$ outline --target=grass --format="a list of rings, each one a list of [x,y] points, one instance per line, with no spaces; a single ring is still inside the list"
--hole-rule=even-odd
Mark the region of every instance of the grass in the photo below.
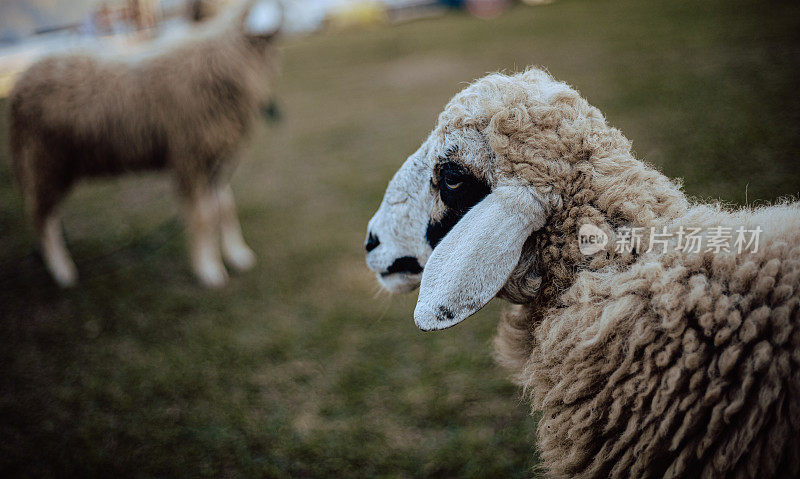
[[[378,205],[388,179],[432,127],[442,106],[465,82],[489,72],[540,64],[576,87],[634,141],[636,152],[671,176],[683,177],[688,194],[740,204],[771,200],[800,191],[800,96],[796,95],[800,49],[800,7],[794,2],[706,1],[563,0],[542,8],[517,7],[488,23],[459,14],[387,28],[284,40],[284,71],[278,88],[285,118],[278,126],[260,125],[233,183],[246,236],[261,259],[256,271],[235,277],[225,290],[210,292],[197,287],[188,270],[184,238],[167,177],[148,175],[80,185],[65,206],[65,229],[83,280],[79,288],[62,292],[52,285],[33,250],[34,243],[5,157],[0,163],[0,476],[242,477],[527,477],[538,463],[534,443],[535,418],[491,358],[491,342],[501,305],[495,303],[459,327],[440,334],[420,334],[410,320],[416,295],[394,298],[380,292],[363,263],[362,246],[366,223]]]

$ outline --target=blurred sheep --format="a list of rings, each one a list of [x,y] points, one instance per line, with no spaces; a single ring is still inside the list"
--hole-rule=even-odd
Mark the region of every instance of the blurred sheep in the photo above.
[[[77,270],[65,246],[57,208],[73,184],[83,177],[115,175],[142,170],[171,170],[184,208],[189,233],[192,268],[201,282],[208,287],[221,287],[228,278],[222,259],[237,270],[247,270],[255,264],[255,256],[243,239],[229,182],[237,154],[269,94],[270,77],[275,67],[274,37],[282,22],[282,7],[270,0],[240,4],[204,27],[201,32],[160,52],[128,58],[106,58],[98,54],[78,53],[41,59],[20,76],[10,96],[10,143],[12,163],[41,246],[44,262],[57,283],[63,287],[76,284]]]

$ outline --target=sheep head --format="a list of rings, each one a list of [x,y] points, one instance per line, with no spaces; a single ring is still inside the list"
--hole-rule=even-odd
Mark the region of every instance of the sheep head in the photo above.
[[[474,83],[455,96],[441,113],[436,127],[419,149],[406,160],[389,184],[381,206],[368,225],[367,262],[385,288],[395,293],[421,288],[414,316],[416,324],[423,330],[447,329],[473,314],[498,294],[519,303],[532,301],[541,284],[559,282],[557,271],[570,276],[578,263],[589,261],[578,252],[577,225],[584,218],[604,228],[612,224],[646,222],[664,213],[654,206],[674,192],[675,198],[684,198],[674,184],[630,155],[630,143],[616,130],[607,126],[602,114],[565,83],[557,82],[543,70],[531,69],[516,75],[492,74]],[[554,250],[566,259],[557,265],[550,264]],[[641,182],[657,187],[656,193],[647,193]],[[554,249],[552,238],[560,238],[563,244]]]

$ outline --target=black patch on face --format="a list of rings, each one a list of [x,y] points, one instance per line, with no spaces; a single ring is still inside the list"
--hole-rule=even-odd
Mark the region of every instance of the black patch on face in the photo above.
[[[426,239],[433,249],[435,248],[441,240],[455,225],[463,216],[465,213],[460,213],[452,209],[448,209],[440,221],[430,221],[426,231]]]
[[[386,272],[381,275],[386,276],[396,273],[402,273],[417,274],[421,273],[423,269],[416,258],[409,256],[408,256],[395,259],[393,263],[388,267]]]
[[[441,240],[470,209],[484,198],[491,192],[491,188],[486,180],[477,177],[466,168],[452,161],[445,161],[436,166],[434,172],[433,185],[439,192],[441,200],[447,208],[441,219],[437,221],[431,220],[426,230],[426,240],[434,249]]]

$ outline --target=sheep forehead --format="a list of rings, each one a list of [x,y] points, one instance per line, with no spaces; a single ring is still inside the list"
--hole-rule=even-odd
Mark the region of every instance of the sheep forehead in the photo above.
[[[433,137],[438,137],[441,148],[449,148],[456,144],[463,150],[460,159],[475,172],[495,183],[492,173],[496,168],[495,157],[488,145],[487,137],[484,133],[492,118],[499,113],[505,113],[512,109],[522,107],[530,112],[538,106],[549,107],[555,99],[567,95],[579,98],[578,93],[566,84],[555,80],[545,71],[537,69],[530,69],[512,76],[498,73],[489,75],[476,81],[454,96],[440,115]]]
[[[558,95],[567,92],[578,94],[566,84],[555,80],[545,71],[533,68],[521,73],[509,75],[499,73],[491,74],[476,81],[465,88],[451,99],[439,117],[439,126],[473,125],[484,128],[489,120],[497,113],[519,105],[548,104]]]
[[[492,183],[493,175],[494,157],[486,139],[477,128],[466,127],[457,129],[437,129],[429,140],[428,165],[432,168],[437,162],[448,161],[453,161],[462,165],[473,172],[478,177],[482,177]]]
[[[387,189],[384,200],[387,210],[398,224],[392,228],[407,228],[413,223],[412,229],[417,231],[417,222],[424,221],[424,227],[432,214],[436,217],[437,197],[431,187],[436,164],[445,161],[453,161],[466,167],[476,176],[485,179],[493,185],[493,155],[483,135],[473,128],[445,131],[434,130],[431,134],[416,152],[412,154],[398,171]],[[399,237],[405,235],[398,230],[394,233]]]
[[[433,167],[432,142],[430,136],[416,152],[409,157],[395,174],[388,186],[379,210],[370,222],[370,231],[376,231],[383,243],[390,243],[400,247],[406,255],[415,256],[423,265],[431,251],[423,239],[428,221],[428,213],[433,208],[434,197],[430,184]]]

